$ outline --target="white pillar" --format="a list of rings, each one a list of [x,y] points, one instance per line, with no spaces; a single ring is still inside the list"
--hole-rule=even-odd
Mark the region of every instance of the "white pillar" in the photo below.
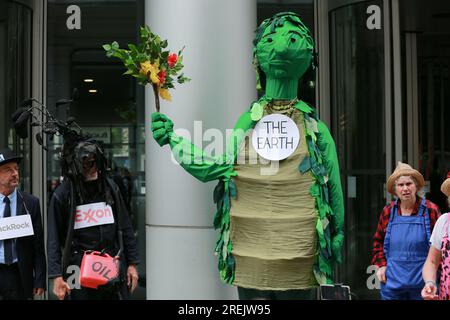
[[[251,102],[256,98],[255,77],[252,65],[252,47],[253,33],[256,27],[256,0],[229,0],[225,1],[197,0],[146,0],[145,16],[146,24],[163,39],[167,39],[171,50],[175,52],[184,46],[184,72],[192,81],[182,85],[176,84],[176,90],[172,90],[172,103],[162,100],[161,110],[175,122],[175,129],[183,128],[191,132],[192,141],[201,143],[203,132],[211,128],[220,129],[225,137],[225,130],[233,127],[240,114],[249,108]],[[152,138],[150,129],[151,115],[154,110],[154,99],[152,91],[148,86],[145,99],[146,111],[146,219],[147,299],[237,299],[236,288],[225,285],[220,281],[214,249],[217,233],[212,226],[215,209],[213,202],[213,190],[217,182],[203,184],[189,175],[179,166],[172,163],[169,146],[160,148]],[[194,132],[194,121],[202,121],[202,132]],[[210,143],[205,141],[203,148]]]

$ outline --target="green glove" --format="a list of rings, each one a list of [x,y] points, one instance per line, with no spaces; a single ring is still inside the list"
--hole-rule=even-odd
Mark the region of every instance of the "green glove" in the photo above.
[[[344,239],[344,235],[341,233],[340,233],[333,237],[332,242],[332,252],[334,260],[337,264],[340,264],[342,261],[341,251],[343,244]]]
[[[173,122],[165,115],[161,113],[155,112],[152,115],[152,119],[151,128],[153,135],[153,137],[161,147],[169,143],[169,135],[173,133]]]

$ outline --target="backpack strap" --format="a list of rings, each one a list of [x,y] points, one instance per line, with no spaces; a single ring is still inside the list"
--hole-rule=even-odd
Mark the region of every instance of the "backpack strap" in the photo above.
[[[70,258],[74,228],[74,224],[76,209],[76,201],[74,197],[74,186],[73,181],[69,178],[68,182],[69,186],[69,223],[63,253],[62,266],[63,264],[63,270],[62,274],[64,279],[66,279],[66,274],[68,265]]]

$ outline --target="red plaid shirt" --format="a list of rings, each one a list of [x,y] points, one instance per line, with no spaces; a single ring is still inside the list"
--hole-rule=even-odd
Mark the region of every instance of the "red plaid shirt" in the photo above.
[[[392,201],[389,205],[385,206],[380,216],[377,229],[374,236],[372,255],[372,259],[371,264],[379,267],[386,266],[386,260],[383,249],[387,226],[389,221],[391,208],[395,205],[395,201]],[[440,215],[439,208],[433,203],[426,199],[426,206],[428,209],[430,220],[430,228],[432,233],[435,224]],[[422,198],[417,197],[416,205],[411,215],[417,215]],[[399,204],[398,213],[401,216],[401,209]],[[400,205],[400,199],[399,202]]]

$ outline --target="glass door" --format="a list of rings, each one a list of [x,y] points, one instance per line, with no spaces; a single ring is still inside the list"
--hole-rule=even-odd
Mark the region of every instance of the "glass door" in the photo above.
[[[31,95],[31,74],[32,36],[32,18],[33,14],[31,1],[23,1],[20,3],[16,1],[0,1],[0,115],[0,148],[8,147],[18,154],[24,156],[24,161],[21,162],[20,171],[22,188],[28,192],[33,191],[31,187],[31,156],[30,147],[33,139],[20,139],[16,134],[11,117],[23,100],[28,99]]]
[[[343,262],[338,271],[338,281],[348,284],[358,299],[377,299],[379,295],[377,290],[368,284],[368,279],[373,272],[370,267],[373,236],[375,232],[379,216],[386,202],[385,189],[387,162],[391,157],[390,134],[390,122],[388,109],[390,108],[390,71],[386,69],[390,56],[385,44],[386,30],[389,26],[384,24],[385,9],[383,0],[375,1],[329,1],[330,84],[331,88],[330,109],[331,129],[338,152],[345,205],[345,242],[343,252]]]
[[[450,138],[446,128],[450,120],[450,37],[450,23],[449,16],[450,4],[444,0],[438,0],[428,3],[418,0],[400,1],[402,15],[400,27],[403,39],[403,56],[405,68],[404,81],[405,85],[403,89],[407,98],[404,108],[406,118],[408,159],[423,175],[426,181],[425,193],[427,198],[439,206],[443,213],[449,210],[445,195],[440,191],[440,187],[450,169]]]
[[[47,50],[47,104],[51,111],[59,119],[63,120],[72,115],[83,130],[102,143],[111,171],[111,176],[118,185],[127,207],[137,240],[141,263],[138,267],[139,277],[139,286],[130,298],[135,299],[146,299],[146,273],[145,200],[144,170],[145,166],[144,127],[144,89],[131,77],[122,76],[126,68],[116,59],[107,58],[102,45],[117,40],[122,48],[129,43],[136,43],[140,25],[143,25],[144,2],[135,0],[117,1],[61,1],[49,0],[47,8],[48,15]],[[60,182],[61,170],[59,155],[63,141],[60,136],[55,136],[47,142],[47,184],[48,200]],[[71,108],[57,107],[57,100],[71,98],[74,87],[78,89],[78,98]]]

